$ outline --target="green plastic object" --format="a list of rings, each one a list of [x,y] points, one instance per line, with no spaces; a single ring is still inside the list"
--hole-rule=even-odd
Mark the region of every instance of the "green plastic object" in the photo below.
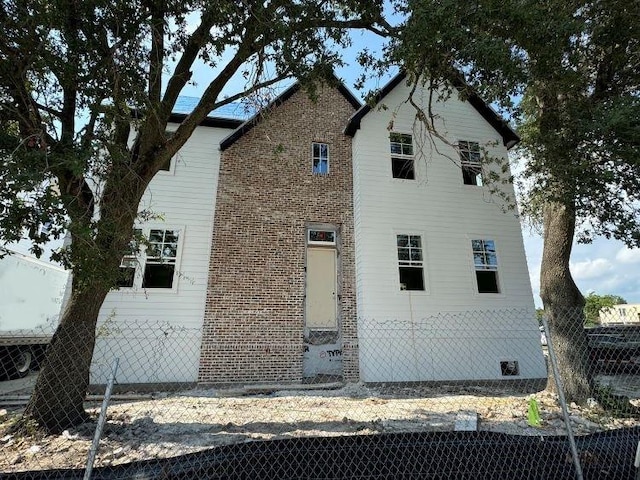
[[[538,404],[537,400],[533,397],[529,402],[527,416],[528,424],[533,427],[540,427],[541,421]]]

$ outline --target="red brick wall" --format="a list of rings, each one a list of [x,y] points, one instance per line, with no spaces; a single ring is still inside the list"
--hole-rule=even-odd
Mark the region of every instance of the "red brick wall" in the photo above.
[[[222,153],[214,226],[199,378],[202,383],[301,382],[304,337],[306,224],[311,223],[328,223],[338,227],[340,239],[339,258],[339,320],[343,341],[343,370],[346,381],[358,379],[352,191],[351,139],[342,132],[354,109],[336,88],[320,88],[315,104],[303,90],[297,92],[270,112],[253,128]],[[331,172],[326,176],[311,175],[311,143],[315,142],[329,143]]]

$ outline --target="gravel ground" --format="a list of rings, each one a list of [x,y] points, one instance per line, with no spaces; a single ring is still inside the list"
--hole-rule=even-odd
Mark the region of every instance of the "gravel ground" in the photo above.
[[[477,419],[477,430],[524,435],[553,435],[566,433],[557,398],[546,391],[528,395],[486,388],[437,387],[387,388],[369,388],[360,384],[349,384],[336,389],[296,390],[277,389],[269,393],[245,395],[235,390],[194,390],[177,394],[155,394],[153,399],[125,402],[116,400],[109,408],[107,421],[97,457],[96,466],[105,466],[141,460],[175,456],[217,446],[249,441],[309,436],[327,436],[425,431],[452,431],[461,420]],[[0,472],[9,472],[55,468],[84,468],[96,424],[95,421],[55,436],[7,434],[7,430],[19,411],[0,410]],[[611,429],[639,425],[638,419],[607,417],[594,401],[587,407],[570,406],[570,416],[575,435],[580,435]],[[542,423],[537,427],[530,426],[526,420],[530,399],[536,399]],[[90,410],[97,419],[99,406],[93,405]]]

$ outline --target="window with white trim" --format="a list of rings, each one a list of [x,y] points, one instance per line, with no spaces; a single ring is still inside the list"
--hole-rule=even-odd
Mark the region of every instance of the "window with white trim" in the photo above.
[[[481,155],[480,147],[478,142],[466,141],[461,141],[458,142],[462,173],[463,179],[463,183],[467,185],[476,185],[483,186]]]
[[[145,265],[142,286],[144,288],[172,288],[174,279],[178,248],[178,244],[179,234],[177,230],[171,230],[151,229],[149,235],[149,244],[147,248]]]
[[[121,274],[118,283],[119,287],[130,287],[139,286],[146,289],[173,289],[177,276],[177,269],[179,258],[179,249],[180,229],[166,229],[152,228],[146,231],[137,230],[130,247],[130,251],[123,257],[120,268]],[[145,252],[140,251],[140,243],[136,237],[144,234],[147,238]]]
[[[495,244],[494,240],[479,239],[471,240],[478,293],[500,293],[498,277],[498,265]]]
[[[390,148],[392,167],[392,174],[393,178],[406,179],[415,180],[414,161],[414,156],[412,140],[412,135],[408,134],[394,133],[390,133]]]
[[[314,142],[312,145],[312,173],[315,175],[328,175],[329,171],[329,145],[325,143],[321,143]]]
[[[421,238],[419,235],[401,234],[397,236],[397,251],[399,267],[400,290],[425,290],[424,284],[423,263],[423,252]]]

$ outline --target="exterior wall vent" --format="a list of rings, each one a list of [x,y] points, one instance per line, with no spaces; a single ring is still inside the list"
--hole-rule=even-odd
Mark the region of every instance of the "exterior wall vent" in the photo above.
[[[502,376],[519,376],[519,365],[517,360],[510,360],[508,361],[500,361],[500,367]]]

